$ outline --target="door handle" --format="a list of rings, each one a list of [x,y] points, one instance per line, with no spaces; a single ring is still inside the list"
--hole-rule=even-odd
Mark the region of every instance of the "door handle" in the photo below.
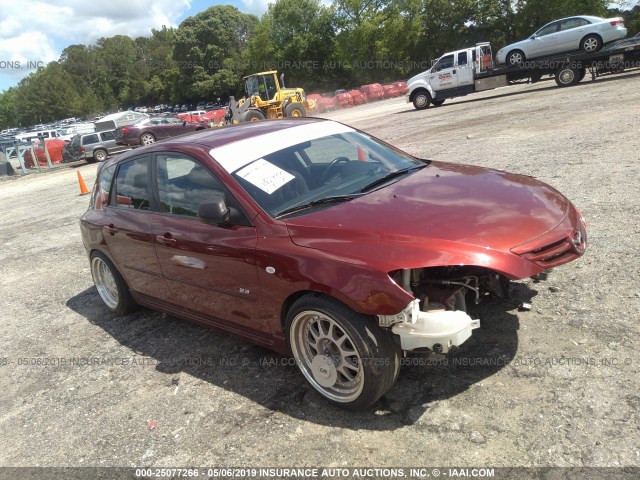
[[[156,236],[156,241],[167,246],[171,246],[175,244],[177,240],[173,238],[170,233],[164,233],[166,234]]]
[[[112,224],[103,227],[103,231],[106,233],[110,234],[111,236],[115,235],[118,231],[118,229]]]

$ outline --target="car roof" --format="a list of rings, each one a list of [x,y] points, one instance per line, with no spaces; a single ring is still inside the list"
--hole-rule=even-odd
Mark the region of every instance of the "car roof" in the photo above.
[[[266,120],[258,122],[250,122],[203,130],[191,135],[178,137],[171,143],[197,143],[210,148],[217,148],[244,139],[264,135],[283,130],[307,123],[314,123],[327,122],[327,120],[316,118],[303,118],[299,119],[282,119]]]
[[[607,20],[604,18],[595,16],[585,15],[572,15],[574,16],[566,17],[550,21],[542,27],[541,28],[552,23],[559,22],[565,20],[577,18],[581,18],[586,19],[592,21],[602,21]]]
[[[166,147],[166,150],[171,150],[172,146],[192,145],[196,144],[203,146],[208,149],[217,148],[249,138],[265,135],[301,125],[317,123],[337,123],[323,118],[306,117],[294,119],[273,119],[256,122],[248,122],[235,125],[230,125],[197,131],[193,133],[182,135],[171,139],[135,149],[129,152],[113,157],[102,164],[103,168],[114,163],[118,163],[140,154],[147,150],[156,151],[159,146]]]

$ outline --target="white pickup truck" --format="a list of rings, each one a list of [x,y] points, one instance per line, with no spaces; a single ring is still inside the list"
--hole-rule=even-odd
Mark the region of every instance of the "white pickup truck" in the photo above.
[[[539,58],[516,65],[495,66],[490,43],[484,42],[468,48],[446,53],[438,59],[432,68],[409,79],[407,85],[406,102],[412,102],[416,109],[425,109],[431,105],[440,106],[447,99],[505,86],[513,82],[522,80],[537,81],[544,75],[554,75],[558,86],[565,87],[574,85],[581,81],[589,69],[594,80],[600,73],[618,73],[628,67],[640,67],[640,37],[635,42],[631,39],[615,42],[596,52],[576,52]]]

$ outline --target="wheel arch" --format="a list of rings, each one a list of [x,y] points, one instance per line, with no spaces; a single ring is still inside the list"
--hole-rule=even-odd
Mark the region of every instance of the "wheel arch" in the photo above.
[[[411,91],[409,98],[412,103],[414,99],[417,94],[424,91],[425,92],[429,95],[430,99],[433,99],[433,93],[431,89],[428,85],[420,85]]]
[[[88,253],[88,257],[90,261],[95,252],[105,256],[110,262],[123,279],[129,289],[131,290],[131,286],[130,283],[124,274],[123,275],[122,269],[115,260],[107,248],[103,248],[93,247]]]
[[[336,295],[320,290],[306,289],[297,291],[289,295],[284,301],[281,307],[281,312],[280,319],[282,330],[286,338],[289,334],[286,327],[287,316],[290,310],[297,300],[306,296],[314,296],[318,298],[327,298],[337,302],[359,314],[368,315],[361,312],[355,311],[349,303],[340,298],[340,295]]]
[[[579,43],[579,46],[581,46],[585,39],[589,37],[596,37],[600,40],[601,46],[601,48],[604,43],[604,40],[602,36],[598,33],[596,32],[592,32],[587,34],[582,37]]]

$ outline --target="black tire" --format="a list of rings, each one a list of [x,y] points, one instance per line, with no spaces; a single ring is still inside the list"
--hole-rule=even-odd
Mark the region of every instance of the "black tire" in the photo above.
[[[107,151],[103,149],[98,149],[93,153],[93,157],[97,162],[101,162],[105,161],[108,155]]]
[[[578,82],[582,81],[586,75],[586,69],[584,68],[580,70],[579,75]]]
[[[264,120],[266,117],[260,110],[252,109],[244,113],[241,118],[241,122],[251,122]]]
[[[439,100],[432,100],[432,103],[434,107],[440,107],[445,101],[445,99],[441,99]]]
[[[581,70],[576,68],[566,67],[562,67],[556,71],[555,76],[555,81],[559,87],[567,87],[572,86],[576,84],[580,81],[580,76]]]
[[[95,286],[104,304],[114,313],[118,315],[123,315],[132,312],[139,307],[131,295],[128,286],[123,278],[110,260],[102,252],[94,251],[91,255],[90,259],[91,271]]]
[[[399,349],[392,339],[389,333],[381,329],[372,318],[355,312],[335,299],[318,294],[311,294],[300,298],[292,306],[287,315],[285,327],[288,342],[297,365],[308,383],[327,401],[341,407],[355,410],[367,408],[372,405],[393,386],[399,372],[400,360]]]
[[[522,64],[526,61],[526,57],[524,53],[520,50],[513,50],[508,53],[505,60],[507,65],[518,65]]]
[[[586,36],[581,40],[580,45],[580,50],[591,53],[599,51],[603,45],[602,39],[599,35],[591,34]]]
[[[306,112],[304,108],[300,103],[295,102],[288,104],[285,108],[284,113],[285,117],[306,117]]]
[[[413,104],[416,109],[420,110],[428,108],[431,102],[431,97],[427,90],[419,90],[413,94],[412,99]]]
[[[156,139],[154,135],[148,132],[144,133],[140,136],[140,144],[144,146],[145,145],[149,145],[156,142]]]

